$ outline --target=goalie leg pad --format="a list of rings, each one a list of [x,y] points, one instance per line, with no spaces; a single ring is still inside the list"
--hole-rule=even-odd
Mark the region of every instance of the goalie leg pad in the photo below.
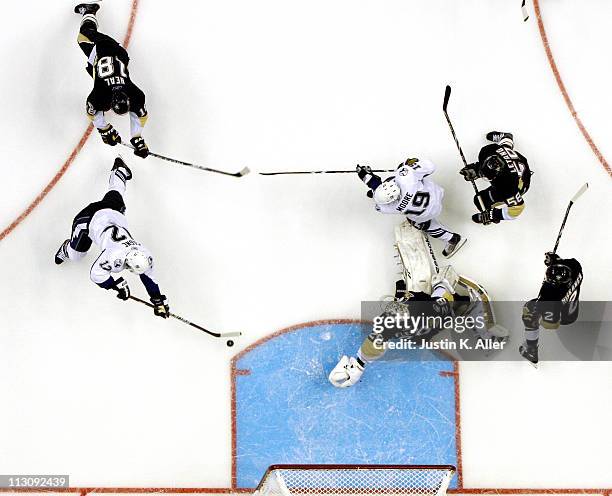
[[[395,228],[396,245],[404,270],[404,277],[406,281],[406,287],[407,291],[424,292],[431,295],[432,265],[431,256],[427,247],[423,233],[409,222],[407,220]]]

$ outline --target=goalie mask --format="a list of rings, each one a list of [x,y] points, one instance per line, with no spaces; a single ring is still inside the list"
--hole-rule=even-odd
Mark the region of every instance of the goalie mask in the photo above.
[[[116,86],[112,88],[111,105],[112,109],[117,115],[122,115],[128,112],[129,108],[129,98],[127,94],[122,86]]]
[[[572,274],[570,268],[566,265],[558,263],[549,266],[546,271],[545,280],[551,284],[556,286],[568,283],[571,279]]]
[[[489,180],[493,180],[501,171],[504,165],[502,158],[495,154],[485,158],[480,168],[480,172],[482,176]]]
[[[376,203],[382,205],[389,204],[399,199],[401,192],[400,188],[394,179],[389,179],[378,186],[374,192],[374,199]]]
[[[135,247],[130,248],[125,257],[125,262],[126,268],[137,275],[141,275],[153,267],[153,260],[151,254],[141,246],[139,247],[135,246]]]

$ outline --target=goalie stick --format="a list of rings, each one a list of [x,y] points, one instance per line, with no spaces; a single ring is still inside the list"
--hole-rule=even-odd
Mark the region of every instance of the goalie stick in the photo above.
[[[242,335],[241,331],[235,332],[218,333],[211,331],[192,322],[178,315],[169,312],[169,316],[197,329],[214,337],[219,338],[237,337]],[[131,295],[130,294],[129,298],[135,301],[145,305],[151,308],[155,308],[152,304],[135,296]],[[227,340],[227,346],[233,346],[234,342],[231,340]]]
[[[580,187],[580,188],[575,194],[570,201],[567,207],[563,221],[559,231],[553,251],[553,254],[556,254],[565,225],[569,215],[570,210],[574,203],[585,193],[588,188],[588,183],[586,183]]]
[[[151,152],[148,154],[160,159],[173,163],[194,168],[200,170],[221,174],[236,177],[242,177],[248,174],[251,170],[247,167],[244,167],[241,171],[234,173],[223,171],[216,169],[203,166],[182,161],[164,156]],[[122,145],[133,150],[133,147],[122,142]]]
[[[448,114],[447,109],[451,93],[451,89],[450,85],[447,85],[445,91],[444,99],[443,104],[443,111],[452,135],[462,160],[465,167],[468,165],[465,157],[457,137],[452,123]],[[480,193],[479,192],[474,180],[470,180],[471,183],[476,194]]]
[[[267,176],[278,175],[301,174],[327,174],[350,173],[355,173],[355,170],[319,170],[315,171],[289,171],[267,172],[260,172],[257,174]],[[395,168],[390,170],[372,170],[372,172],[382,172],[386,173],[395,171]]]

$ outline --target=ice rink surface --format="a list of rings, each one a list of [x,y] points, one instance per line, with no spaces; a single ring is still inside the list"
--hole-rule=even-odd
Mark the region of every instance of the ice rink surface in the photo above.
[[[559,71],[581,121],[603,156],[598,158],[569,111],[549,65],[533,5],[528,1],[531,18],[523,24],[518,0],[376,0],[151,1],[105,0],[99,16],[101,30],[123,40],[133,8],[136,15],[129,49],[131,78],[145,90],[150,118],[144,134],[152,151],[218,168],[261,171],[353,168],[358,163],[391,169],[410,156],[428,157],[439,166],[434,178],[447,190],[442,221],[470,238],[453,262],[457,270],[482,283],[496,300],[525,300],[536,296],[543,274],[543,253],[551,249],[568,200],[585,180],[591,187],[569,218],[559,252],[580,259],[585,275],[581,299],[612,300],[612,267],[609,260],[612,178],[603,157],[612,157],[608,118],[612,111],[610,46],[612,5],[608,0],[540,0],[541,17]],[[53,265],[53,254],[69,233],[72,218],[84,205],[102,196],[115,152],[94,132],[61,179],[29,216],[3,233],[0,248],[4,278],[0,288],[0,382],[3,401],[0,416],[0,473],[70,473],[72,485],[91,487],[231,487],[230,358],[241,349],[280,328],[320,319],[359,318],[360,302],[389,293],[395,279],[393,228],[402,218],[377,214],[358,179],[351,175],[229,178],[124,154],[135,175],[126,196],[131,233],[154,253],[161,289],[168,296],[172,310],[214,330],[244,330],[234,350],[175,321],[156,319],[142,306],[122,302],[90,283],[87,271],[95,253],[79,264]],[[612,488],[610,411],[612,407],[612,365],[608,363],[544,363],[537,371],[523,363],[460,363],[462,488]],[[11,225],[59,171],[87,128],[84,101],[92,85],[75,40],[79,23],[70,1],[35,2],[5,4],[0,22],[0,52],[4,67],[0,85],[3,101],[0,230]],[[472,189],[456,174],[461,164],[440,108],[445,84],[454,86],[450,112],[468,160],[474,160],[490,129],[513,131],[516,145],[535,171],[524,214],[516,222],[484,227],[471,223]],[[112,117],[112,123],[127,137],[127,120]],[[134,293],[144,293],[137,280],[130,280]]]

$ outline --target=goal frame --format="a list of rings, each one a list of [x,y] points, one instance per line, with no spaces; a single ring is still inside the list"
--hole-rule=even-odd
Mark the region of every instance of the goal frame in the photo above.
[[[254,496],[265,496],[264,486],[268,480],[272,477],[273,472],[282,470],[325,471],[344,470],[348,471],[353,470],[357,471],[362,470],[367,470],[374,471],[379,470],[383,471],[387,470],[420,471],[429,470],[448,471],[449,475],[443,478],[440,487],[436,492],[436,496],[441,496],[446,494],[451,481],[457,471],[456,467],[452,465],[419,465],[397,464],[274,464],[267,468],[254,492]],[[338,493],[353,494],[380,494],[383,492],[375,487],[368,489],[361,487],[354,487],[355,491],[350,491],[350,488],[342,488]],[[281,490],[285,496],[289,496],[291,492],[286,486]],[[284,486],[284,482],[276,480],[276,483]]]

